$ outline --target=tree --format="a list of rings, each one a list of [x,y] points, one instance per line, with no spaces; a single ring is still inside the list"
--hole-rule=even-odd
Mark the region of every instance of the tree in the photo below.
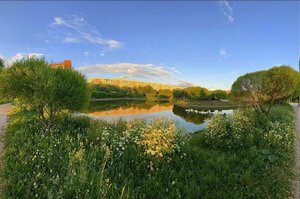
[[[190,87],[183,89],[186,91],[187,95],[188,98],[193,99],[202,100],[206,100],[209,93],[209,91],[205,88],[203,88],[198,86],[196,87]]]
[[[172,91],[168,89],[160,89],[158,92],[158,98],[163,99],[171,99],[172,97]]]
[[[187,95],[188,94],[184,91],[186,90],[180,89],[174,89],[173,92],[173,97],[176,98],[185,98]]]
[[[208,96],[209,99],[212,100],[228,99],[228,93],[226,91],[222,90],[213,90],[215,91],[211,91]]]
[[[0,70],[4,68],[5,64],[3,59],[0,58]]]
[[[300,78],[298,78],[298,80],[297,85],[292,97],[293,100],[298,102],[298,98],[300,95]]]
[[[75,70],[57,69],[51,68],[45,60],[44,58],[27,58],[13,63],[10,68],[5,69],[3,73],[0,74],[0,96],[11,99],[16,99],[23,105],[37,112],[42,123],[46,128],[50,128],[54,120],[61,111],[66,110],[72,112],[82,110],[87,105],[89,98],[88,86],[85,77]]]
[[[282,103],[293,96],[294,93],[298,84],[298,73],[292,68],[288,66],[280,66],[274,67],[268,70],[260,71],[246,74],[238,78],[233,84],[231,89],[232,95],[235,100],[246,102],[255,108],[261,110],[264,114],[268,115],[271,109],[274,104]]]

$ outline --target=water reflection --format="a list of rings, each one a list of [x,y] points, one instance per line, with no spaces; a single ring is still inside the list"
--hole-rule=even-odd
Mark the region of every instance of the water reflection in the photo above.
[[[206,119],[210,118],[212,115],[212,113],[208,111],[201,111],[201,112],[197,110],[189,109],[185,109],[181,107],[174,105],[172,110],[174,114],[179,116],[185,120],[187,122],[191,122],[191,123],[199,125],[204,123]]]
[[[105,101],[101,101],[103,102],[95,102],[91,103],[90,108],[89,115],[94,116],[104,116],[115,115],[117,116],[124,115],[145,114],[150,113],[159,112],[167,110],[172,110],[173,105],[171,103],[167,102],[158,103],[145,101],[109,101],[111,102]]]
[[[227,114],[232,112],[232,110],[210,110],[204,111],[192,109],[188,109],[177,106],[169,102],[154,102],[139,100],[140,101],[132,100],[118,100],[114,101],[95,101],[91,102],[88,111],[88,115],[94,118],[101,119],[109,121],[113,121],[121,119],[129,121],[135,119],[143,119],[149,121],[158,118],[162,117],[167,118],[174,121],[179,125],[185,128],[187,132],[193,132],[205,128],[208,119],[212,117],[216,113],[222,113]]]

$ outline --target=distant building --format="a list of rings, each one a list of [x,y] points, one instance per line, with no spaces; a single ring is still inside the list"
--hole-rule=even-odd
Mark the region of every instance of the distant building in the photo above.
[[[151,86],[154,90],[167,89],[172,90],[180,88],[180,87],[172,85],[156,83],[140,81],[132,80],[121,79],[115,78],[90,78],[89,81],[90,83],[95,84],[106,84],[113,85],[121,87],[138,87]]]
[[[72,68],[72,64],[71,60],[64,60],[63,62],[59,62],[50,64],[51,67],[54,68],[59,68],[70,69]]]

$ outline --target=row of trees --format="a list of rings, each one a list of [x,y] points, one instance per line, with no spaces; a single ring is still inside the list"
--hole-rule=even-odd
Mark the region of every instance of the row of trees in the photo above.
[[[176,89],[172,91],[168,89],[162,89],[157,91],[150,86],[138,87],[120,87],[111,85],[103,84],[98,84],[96,85],[92,85],[92,91],[91,98],[116,98],[133,97],[135,98],[144,97],[152,99],[164,99],[168,100],[173,99],[179,99],[183,98],[193,100],[211,100],[228,99],[228,94],[226,91],[220,90],[208,91],[210,90],[200,87],[190,87],[182,89]]]
[[[43,58],[29,58],[14,62],[13,64],[8,67],[3,68],[0,73],[0,99],[12,100],[16,99],[22,106],[37,112],[40,120],[46,128],[50,128],[55,118],[63,111],[79,111],[84,109],[87,105],[89,101],[89,91],[87,82],[84,76],[77,71],[73,70],[59,69],[55,69],[50,67],[48,62]]]
[[[211,91],[205,88],[199,87],[190,87],[182,89],[177,89],[173,91],[173,94],[174,98],[186,98],[192,100],[213,100],[228,99],[229,96],[227,92],[223,90],[217,90]]]
[[[168,100],[172,98],[172,91],[167,89],[162,89],[157,91],[150,86],[136,87],[120,87],[112,85],[104,84],[99,84],[95,85],[92,85],[92,90],[91,97],[96,99],[99,98],[138,98],[159,99],[166,99]]]
[[[231,95],[233,100],[240,101],[248,104],[267,115],[269,114],[272,107],[276,104],[281,104],[286,102],[290,99],[300,95],[300,84],[298,72],[289,66],[282,65],[274,67],[268,70],[264,70],[246,74],[238,78],[233,84],[231,90]]]

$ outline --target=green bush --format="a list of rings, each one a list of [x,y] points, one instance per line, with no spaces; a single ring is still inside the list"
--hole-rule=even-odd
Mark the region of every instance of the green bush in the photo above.
[[[249,105],[262,112],[266,115],[269,115],[272,107],[277,104],[282,104],[286,102],[297,94],[298,90],[299,79],[299,75],[297,71],[293,68],[289,66],[283,65],[281,66],[276,66],[269,69],[246,74],[238,78],[232,85],[231,92],[231,96],[234,100],[243,102]]]
[[[11,99],[17,99],[19,103],[31,109],[36,110],[39,114],[40,120],[44,126],[49,128],[57,115],[64,110],[73,111],[79,111],[85,108],[89,100],[88,86],[85,77],[75,70],[57,69],[51,68],[43,58],[40,59],[36,58],[27,58],[29,59],[24,59],[14,62],[10,67],[5,69],[0,75],[0,98]]]

